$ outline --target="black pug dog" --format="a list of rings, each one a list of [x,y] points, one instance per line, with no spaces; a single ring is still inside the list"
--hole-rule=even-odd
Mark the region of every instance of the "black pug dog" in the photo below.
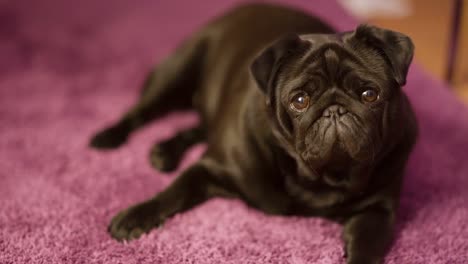
[[[96,135],[91,141],[92,146],[98,148],[115,148],[125,142],[131,132],[153,120],[174,110],[195,109],[201,117],[200,125],[179,133],[172,138],[153,147],[150,157],[152,165],[163,171],[170,171],[176,168],[184,152],[195,143],[206,141],[208,146],[201,159],[186,170],[166,189],[151,199],[122,211],[111,220],[109,233],[118,240],[134,239],[156,227],[169,217],[189,209],[213,197],[240,198],[250,206],[271,214],[319,216],[342,222],[347,263],[380,263],[391,242],[404,166],[416,139],[417,127],[411,106],[402,90],[413,54],[413,45],[409,37],[400,33],[362,24],[354,31],[339,33],[317,19],[299,11],[277,6],[254,4],[240,7],[211,22],[185,42],[151,74],[144,85],[140,100],[118,123]]]

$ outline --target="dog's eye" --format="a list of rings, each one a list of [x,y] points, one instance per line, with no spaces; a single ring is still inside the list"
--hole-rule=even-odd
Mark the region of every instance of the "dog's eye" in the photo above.
[[[290,104],[291,109],[298,112],[304,112],[308,107],[310,103],[310,98],[308,94],[304,92],[300,92],[293,97]]]
[[[361,100],[364,102],[371,103],[376,101],[379,97],[377,91],[371,89],[367,89],[369,90],[364,91],[361,96]]]

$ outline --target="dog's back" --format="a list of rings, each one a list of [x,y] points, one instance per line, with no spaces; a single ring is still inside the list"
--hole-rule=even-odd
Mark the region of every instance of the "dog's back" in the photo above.
[[[195,38],[205,42],[206,53],[203,59],[203,66],[202,79],[196,93],[195,106],[200,113],[205,125],[218,124],[229,115],[235,115],[234,111],[240,111],[239,102],[236,98],[244,97],[243,93],[250,92],[259,92],[254,87],[249,71],[250,65],[257,54],[270,43],[284,35],[296,33],[332,33],[333,29],[319,20],[303,12],[278,6],[261,4],[252,4],[239,7],[212,21],[197,34]]]

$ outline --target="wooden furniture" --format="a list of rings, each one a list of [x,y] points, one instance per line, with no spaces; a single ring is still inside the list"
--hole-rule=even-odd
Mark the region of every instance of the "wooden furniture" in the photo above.
[[[464,101],[468,103],[468,2],[464,0],[409,0],[412,11],[410,16],[401,18],[381,17],[373,17],[369,19],[370,23],[400,31],[410,36],[416,45],[415,60],[434,76],[440,79],[451,83],[454,88],[454,92],[461,97]],[[457,37],[454,37],[454,28],[459,27],[456,31]],[[459,20],[455,19],[458,12]]]
[[[448,68],[447,76],[449,80],[455,88],[455,91],[468,103],[468,3],[462,0],[456,0],[454,7],[454,14],[458,14],[458,18],[454,15],[453,27],[454,25],[453,38],[454,41],[453,46],[452,63],[453,66]]]

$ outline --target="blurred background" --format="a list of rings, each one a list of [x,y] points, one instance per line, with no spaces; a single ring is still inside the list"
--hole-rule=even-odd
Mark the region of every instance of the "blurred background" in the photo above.
[[[355,16],[370,23],[402,32],[410,36],[414,42],[416,47],[415,60],[436,78],[449,82],[457,95],[468,105],[468,5],[465,0],[340,0],[339,2],[350,12]]]

